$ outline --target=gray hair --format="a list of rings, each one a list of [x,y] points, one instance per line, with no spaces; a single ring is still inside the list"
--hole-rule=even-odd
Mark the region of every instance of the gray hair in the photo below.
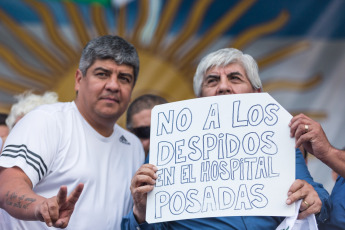
[[[147,94],[145,94],[135,99],[129,106],[127,111],[126,122],[126,126],[129,131],[132,127],[132,116],[146,109],[151,109],[156,105],[167,103],[167,100],[157,95]]]
[[[21,94],[15,96],[18,102],[12,105],[11,110],[6,120],[6,123],[10,130],[13,128],[18,118],[19,118],[25,115],[37,107],[44,104],[50,104],[58,102],[58,95],[54,92],[46,92],[42,95],[36,95],[29,91],[28,91]]]
[[[251,56],[247,54],[243,54],[241,51],[234,48],[224,48],[209,54],[202,59],[199,64],[195,73],[193,83],[194,92],[197,97],[199,97],[201,93],[201,89],[204,78],[208,70],[214,67],[223,67],[228,65],[232,63],[239,63],[244,69],[250,82],[254,89],[262,89],[262,84],[259,75],[258,70],[258,66],[255,60]]]
[[[137,79],[139,70],[139,58],[136,50],[134,46],[122,38],[118,36],[109,35],[105,35],[94,39],[88,42],[83,51],[80,60],[79,64],[79,68],[84,77],[88,69],[96,60],[102,60],[111,59],[119,65],[124,64],[133,67],[134,79],[134,85]]]

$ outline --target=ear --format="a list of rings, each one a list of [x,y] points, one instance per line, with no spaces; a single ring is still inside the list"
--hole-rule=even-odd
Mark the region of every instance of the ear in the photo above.
[[[76,92],[79,91],[80,85],[80,83],[83,77],[83,75],[80,69],[77,69],[75,76],[75,90]]]
[[[255,93],[261,93],[262,92],[262,88],[258,89],[255,89]]]

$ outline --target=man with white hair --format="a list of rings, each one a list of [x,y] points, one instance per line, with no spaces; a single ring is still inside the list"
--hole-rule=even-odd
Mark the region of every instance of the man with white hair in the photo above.
[[[227,48],[211,53],[202,59],[197,68],[194,78],[194,92],[197,97],[203,97],[232,94],[253,93],[260,93],[262,90],[262,84],[259,76],[257,63],[250,55],[244,54],[238,49]],[[145,164],[140,168],[132,179],[131,190],[134,201],[133,213],[123,223],[123,229],[133,229],[137,227],[144,229],[148,228],[163,229],[251,229],[276,229],[285,217],[267,216],[244,216],[222,217],[192,219],[166,222],[152,225],[148,225],[145,221],[147,193],[154,188],[157,168],[153,165],[149,164]],[[309,173],[302,155],[300,151],[296,148],[296,180],[291,186],[288,193],[286,202],[288,205],[301,199],[303,200],[300,207],[299,218],[304,218],[311,214],[317,214],[318,221],[324,221],[328,218],[328,214],[330,209],[329,196],[327,192],[321,184],[315,183]]]
[[[6,120],[6,123],[10,130],[11,130],[18,121],[26,114],[38,106],[46,104],[50,104],[57,103],[58,101],[58,95],[54,92],[47,91],[42,95],[35,94],[30,91],[20,94],[15,96],[17,100],[17,102],[16,103],[12,105],[11,110]]]

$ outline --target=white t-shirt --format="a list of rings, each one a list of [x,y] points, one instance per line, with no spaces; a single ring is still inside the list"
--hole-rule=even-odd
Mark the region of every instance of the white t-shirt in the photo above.
[[[103,229],[120,229],[121,219],[131,210],[133,203],[129,189],[132,178],[136,171],[144,162],[144,152],[139,139],[115,124],[113,134],[109,137],[102,136],[91,127],[80,114],[74,102],[43,105],[31,112],[21,119],[8,136],[6,144],[0,157],[0,166],[5,167],[19,166],[32,181],[34,192],[47,198],[56,196],[60,186],[66,185],[68,189],[68,194],[80,183],[84,183],[84,189],[76,205],[74,212],[66,229]],[[4,210],[0,210],[0,229],[48,229],[45,223],[37,221],[23,221],[12,218]]]

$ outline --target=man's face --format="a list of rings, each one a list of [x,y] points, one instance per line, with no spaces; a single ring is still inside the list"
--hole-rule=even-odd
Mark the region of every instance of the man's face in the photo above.
[[[260,92],[261,90],[254,89],[246,75],[245,71],[241,65],[237,63],[232,63],[224,67],[213,67],[207,71],[202,84],[200,97],[214,96],[221,95],[233,94],[250,93]]]
[[[132,123],[131,125],[133,130],[135,130],[139,128],[150,127],[151,121],[151,109],[145,109],[137,113],[132,116]],[[149,150],[150,144],[150,137],[149,135],[147,139],[146,137],[136,134],[138,133],[132,132],[136,135],[137,135],[141,142],[143,146],[145,153],[145,158],[147,155]]]
[[[86,76],[82,76],[81,70],[77,69],[75,88],[78,92],[76,103],[78,108],[86,120],[93,122],[101,122],[105,120],[107,121],[116,122],[119,117],[123,114],[127,107],[130,99],[134,84],[134,78],[133,67],[126,65],[118,65],[112,60],[96,60],[93,65],[91,65],[87,71]]]

